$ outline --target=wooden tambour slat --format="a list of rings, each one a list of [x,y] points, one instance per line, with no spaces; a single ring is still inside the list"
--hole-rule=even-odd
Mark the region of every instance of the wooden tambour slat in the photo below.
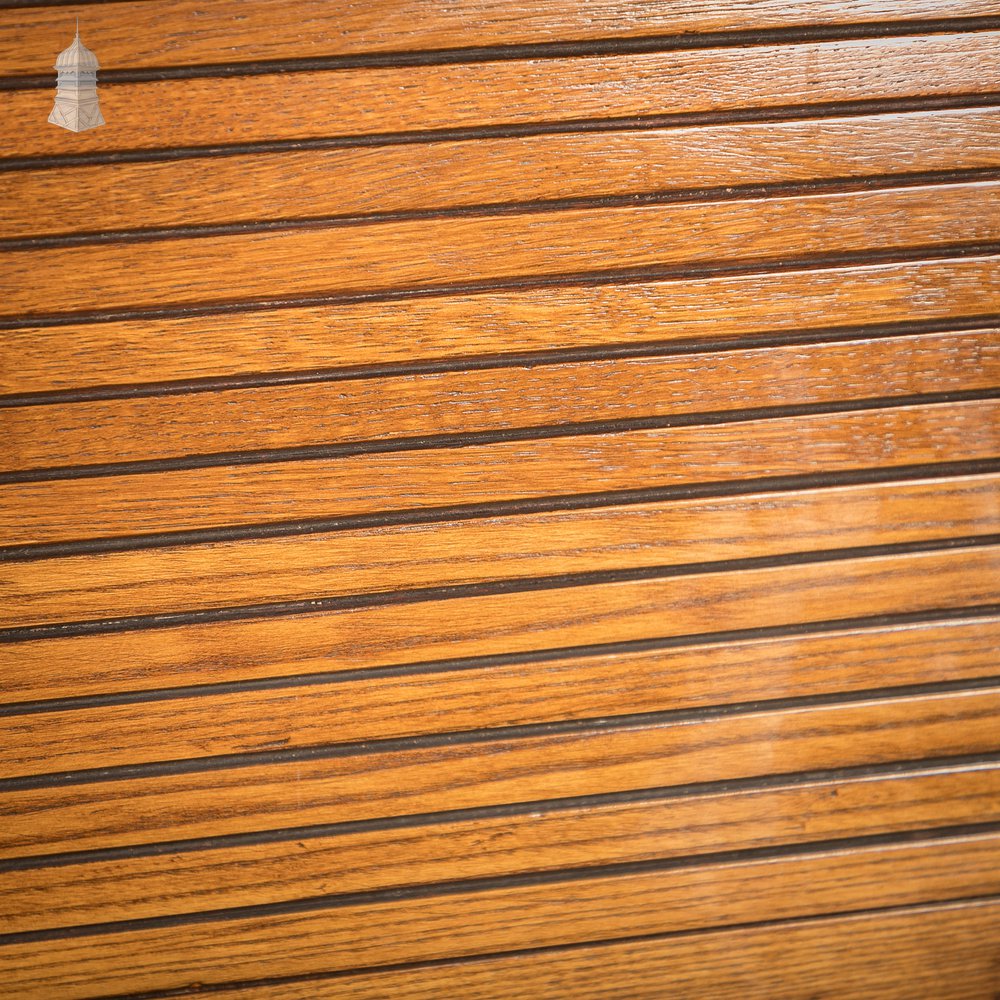
[[[178,625],[156,631],[124,631],[37,639],[0,647],[0,674],[6,702],[273,677],[509,653],[524,653],[589,644],[624,642],[888,614],[919,613],[998,602],[998,548],[986,546],[953,551],[838,560],[830,564],[780,566],[659,579],[424,602],[361,607],[310,615]]]
[[[868,847],[850,851],[831,849],[791,856],[500,887],[366,902],[269,915],[248,915],[162,927],[143,927],[50,940],[13,941],[3,948],[7,980],[20,998],[48,1000],[55,994],[68,1000],[133,990],[165,989],[267,976],[296,975],[507,950],[807,916],[868,907],[910,905],[1000,892],[1000,834],[985,833],[974,836],[930,838],[912,843]]]
[[[505,0],[470,0],[444,5],[428,0],[401,3],[378,0],[361,5],[329,0],[303,0],[297,5],[294,25],[268,0],[217,0],[208,6],[191,0],[145,0],[119,4],[113,11],[94,3],[77,5],[85,41],[98,52],[107,69],[208,65],[279,59],[295,59],[462,48],[731,31],[756,31],[808,25],[834,26],[898,20],[903,31],[910,20],[996,16],[996,4],[987,0],[897,0],[862,6],[838,0],[799,0],[786,4],[775,0],[732,0],[723,11],[689,0],[661,8],[633,0],[603,0],[581,7],[558,0],[543,0],[514,6]],[[5,12],[0,38],[0,64],[10,76],[48,73],[56,53],[66,44],[67,23],[64,11],[45,6]]]
[[[994,899],[778,923],[761,926],[538,951],[365,973],[340,974],[218,990],[219,1000],[381,1000],[388,996],[404,1000],[436,1000],[443,996],[461,996],[470,1000],[521,1000],[542,995],[551,1000],[605,1000],[610,982],[618,994],[634,1000],[661,1000],[665,988],[681,996],[711,997],[715,1000],[797,1000],[814,994],[818,983],[834,983],[838,1000],[911,1000],[915,996],[952,1000],[988,997],[996,988],[995,959],[984,943],[1000,937],[1000,902]],[[201,996],[198,990],[181,996]]]
[[[1000,529],[1000,477],[994,474],[937,480],[860,485],[540,513],[348,530],[293,536],[109,552],[0,564],[0,628],[281,601],[298,601],[338,594],[356,594],[628,567],[674,565],[998,533]]]
[[[218,693],[187,692],[188,697],[29,713],[5,718],[0,748],[0,777],[250,752],[461,730],[703,707],[720,704],[820,695],[893,686],[987,678],[999,674],[994,652],[1000,645],[1000,628],[996,617],[863,630],[835,631],[810,635],[589,656],[561,657],[440,672],[430,669],[280,687],[259,690],[251,686]],[[484,683],[492,694],[487,704],[481,696]],[[148,743],[149,732],[157,732],[155,747]]]
[[[104,87],[101,98],[102,113],[115,126],[70,136],[46,125],[52,95],[45,89],[14,90],[5,95],[5,130],[20,158],[135,149],[191,148],[259,142],[545,123],[576,122],[582,119],[645,116],[934,95],[982,94],[1000,90],[1000,74],[994,58],[1000,32],[972,32],[557,59],[503,61],[394,68],[371,68],[123,83]]]
[[[9,445],[0,465],[2,471],[115,462],[125,455],[134,461],[213,453],[353,442],[642,417],[659,417],[740,409],[1000,388],[1000,327],[990,330],[806,346],[480,371],[454,372],[118,400],[0,409],[0,434]]]
[[[528,274],[536,278],[601,270],[768,261],[772,258],[901,249],[1000,239],[1000,182],[984,181],[897,189],[816,194],[754,200],[691,203],[399,221],[226,236],[11,251],[0,256],[0,284],[5,290],[3,309],[7,316],[172,306],[188,304],[351,293],[498,280]]]
[[[1000,451],[999,402],[987,400],[732,422],[629,432],[343,456],[302,461],[212,467],[11,484],[0,487],[0,537],[7,545],[279,521],[560,495],[645,487],[663,487],[863,468],[870,465],[886,468],[939,461],[967,461],[995,457]]]
[[[0,196],[7,208],[2,237],[9,238],[94,231],[96,212],[105,231],[441,209],[520,201],[593,197],[925,171],[988,168],[1000,165],[1000,112],[991,108],[966,109],[662,129],[568,133],[464,141],[317,150],[138,163],[116,163],[0,173]],[[86,200],[76,196],[81,188],[92,193]]]
[[[294,900],[336,893],[362,892],[443,881],[652,860],[860,836],[885,835],[929,827],[1000,821],[1000,766],[990,762],[838,774],[832,777],[673,795],[640,794],[635,800],[529,804],[519,811],[465,818],[433,816],[402,826],[366,830],[323,828],[289,830],[286,836],[249,844],[216,841],[207,849],[185,850],[185,845],[143,853],[131,850],[116,858],[79,856],[77,863],[48,865],[42,857],[35,866],[0,870],[1,931],[7,933]]]
[[[232,374],[323,369],[557,349],[666,343],[694,339],[708,342],[769,332],[783,332],[872,323],[904,323],[1000,313],[1000,270],[994,257],[971,258],[628,284],[555,287],[370,303],[343,304],[163,319],[157,318],[6,330],[0,336],[0,390],[11,393],[226,376]]]
[[[287,839],[241,846],[219,841],[209,850],[157,852],[64,865],[18,868],[0,873],[4,933],[236,906],[256,905],[326,894],[376,890],[397,886],[580,866],[640,861],[699,853],[805,843],[819,838],[899,832],[937,824],[997,821],[998,781],[996,764],[975,764],[840,777],[836,781],[818,780],[670,797],[653,796],[629,802],[592,803],[584,808],[537,807],[516,814],[468,819],[433,818],[431,824],[362,831],[290,831]]]
[[[874,698],[862,701],[721,713],[679,721],[621,720],[616,726],[603,719],[568,731],[534,733],[489,731],[462,739],[452,734],[387,745],[333,745],[307,753],[293,750],[273,761],[269,755],[201,760],[190,765],[149,766],[144,775],[126,767],[119,772],[71,772],[68,780],[43,778],[7,788],[0,806],[0,857],[7,858],[243,833],[315,824],[365,820],[569,796],[592,795],[813,770],[1000,751],[996,715],[1000,708],[1000,687],[967,691]]]

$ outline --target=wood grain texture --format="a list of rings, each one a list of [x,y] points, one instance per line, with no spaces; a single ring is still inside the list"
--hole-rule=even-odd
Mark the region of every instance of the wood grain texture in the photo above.
[[[851,836],[884,835],[928,827],[993,822],[1000,820],[1000,771],[994,762],[839,776],[837,780],[788,781],[784,784],[604,803],[568,808],[565,803],[537,804],[512,814],[460,819],[432,816],[430,822],[372,830],[293,830],[287,839],[246,845],[218,841],[208,850],[184,850],[184,844],[171,851],[0,871],[3,934],[174,914],[457,880],[773,847]]]
[[[989,400],[778,418],[446,448],[352,455],[305,461],[226,466],[11,484],[0,487],[0,539],[8,545],[289,520],[586,493],[599,486],[602,491],[826,472],[838,470],[992,458],[1000,452],[1000,402]]]
[[[388,746],[357,744],[323,749],[325,755],[293,753],[279,762],[257,762],[252,755],[241,761],[204,762],[176,773],[162,769],[138,776],[128,769],[59,783],[8,789],[0,803],[0,857],[7,858],[243,833],[315,824],[345,822],[579,795],[591,795],[814,770],[1000,751],[996,715],[1000,708],[1000,688],[991,688],[737,713],[655,723],[625,719],[613,726],[601,720],[572,731],[510,736],[501,731]]]
[[[3,312],[10,317],[204,303],[235,302],[449,286],[529,275],[540,277],[636,268],[770,261],[774,258],[914,248],[1000,239],[1000,182],[982,181],[946,185],[750,200],[639,206],[613,209],[577,209],[428,220],[395,221],[226,236],[11,251],[0,256],[0,288],[5,289]],[[51,288],[60,289],[55,310]]]
[[[633,641],[882,614],[931,612],[942,607],[960,607],[997,602],[997,551],[988,548],[839,561],[831,565],[768,568],[629,583],[357,609],[311,616],[183,625],[150,634],[142,631],[41,639],[0,647],[4,699],[19,701],[296,675],[537,651],[590,644]],[[929,576],[935,578],[935,589],[925,585]]]
[[[925,171],[991,168],[1000,165],[1000,112],[991,108],[966,109],[631,131],[572,133],[364,148],[318,149],[176,161],[103,164],[0,173],[0,198],[8,208],[2,235],[7,238],[95,231],[95,215],[104,231],[124,230],[447,209],[508,202],[612,196]],[[91,192],[87,199],[78,198],[80,189]]]
[[[583,656],[579,655],[444,671],[437,670],[343,678],[331,677],[310,684],[209,693],[193,689],[184,697],[17,715],[5,718],[0,743],[0,777],[281,749],[473,729],[674,710],[1000,676],[996,657],[1000,636],[996,617],[748,641]],[[490,700],[482,699],[483,685],[490,687]],[[149,733],[157,733],[155,746],[149,746]]]
[[[359,904],[270,916],[251,916],[162,928],[135,929],[63,939],[10,943],[0,951],[6,979],[21,997],[48,1000],[55,992],[69,1000],[130,989],[164,989],[265,976],[295,975],[475,954],[486,946],[499,950],[560,945],[576,941],[701,929],[710,926],[834,913],[869,906],[909,905],[996,893],[1000,888],[1000,836],[994,833],[786,857],[500,888]]]
[[[7,454],[0,462],[3,471],[117,462],[124,454],[131,461],[327,444],[354,443],[503,429],[681,415],[943,392],[966,392],[1000,387],[1000,329],[816,345],[479,371],[453,372],[154,397],[0,409],[0,433],[7,442]]]
[[[575,122],[581,119],[631,117],[920,96],[991,93],[1000,89],[1000,72],[994,59],[1000,32],[974,32],[605,56],[308,72],[124,83],[102,88],[101,109],[111,127],[73,135],[47,126],[52,94],[42,89],[8,91],[5,97],[5,133],[15,145],[17,158],[118,150],[209,147],[247,143],[530,124]]]
[[[67,44],[67,14],[79,13],[85,42],[98,52],[106,69],[182,66],[443,49],[525,44],[741,30],[750,31],[805,25],[830,25],[891,21],[903,22],[931,18],[957,18],[997,15],[997,4],[988,0],[895,0],[862,4],[833,0],[797,0],[793,3],[753,0],[734,0],[721,10],[696,0],[654,6],[637,0],[601,0],[582,7],[557,0],[512,4],[503,0],[465,0],[443,6],[430,0],[352,2],[348,0],[302,0],[292,22],[268,0],[217,0],[208,6],[189,0],[144,0],[120,4],[112,11],[99,4],[78,3],[66,13],[46,6],[6,11],[0,34],[0,62],[8,75],[48,73],[55,55]]]
[[[277,309],[268,311],[11,329],[0,334],[0,390],[11,393],[217,377],[238,374],[348,368],[357,366],[612,345],[670,344],[688,340],[719,341],[771,332],[785,332],[880,322],[901,323],[1000,313],[1000,269],[994,256],[959,260],[939,260],[700,279],[503,291],[408,300]]]
[[[767,493],[462,520],[96,554],[0,564],[0,628],[313,598],[339,594],[355,594],[642,566],[663,566],[1000,533],[1000,476],[985,475],[936,480],[862,485],[782,493]]]
[[[916,995],[945,1000],[983,1000],[997,991],[996,949],[984,944],[1000,938],[1000,903],[993,898],[976,901],[780,923],[766,926],[701,932],[689,935],[549,950],[366,973],[342,974],[220,990],[217,995],[225,1000],[381,1000],[388,995],[403,1000],[437,1000],[441,996],[460,995],[469,1000],[531,1000],[542,995],[553,1000],[605,1000],[609,981],[632,1000],[661,1000],[665,986],[686,997],[710,997],[714,1000],[800,1000],[804,997],[844,1000],[911,1000]]]

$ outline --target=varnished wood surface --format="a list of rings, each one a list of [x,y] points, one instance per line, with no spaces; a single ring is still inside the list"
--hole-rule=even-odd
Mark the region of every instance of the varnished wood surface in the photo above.
[[[834,0],[797,0],[793,3],[753,0],[734,0],[722,11],[697,0],[671,3],[668,8],[630,0],[599,0],[583,8],[558,0],[537,0],[529,4],[512,4],[503,0],[464,0],[444,6],[430,0],[353,2],[349,0],[303,0],[291,20],[266,0],[215,0],[210,6],[186,0],[145,0],[122,4],[113,12],[98,4],[78,5],[84,12],[84,39],[114,68],[215,65],[287,58],[298,59],[361,54],[561,42],[575,40],[681,35],[694,32],[749,31],[801,26],[897,21],[905,31],[907,20],[997,16],[997,5],[989,0],[911,0],[860,4]],[[6,11],[0,32],[0,62],[9,75],[33,75],[48,71],[54,54],[66,44],[66,13],[48,6]]]
[[[242,844],[223,838],[194,850],[126,851],[120,857],[80,856],[75,863],[49,865],[43,856],[30,865],[0,872],[0,900],[4,905],[3,934],[216,909],[462,879],[702,855],[737,850],[757,850],[849,836],[880,836],[928,827],[1000,821],[1000,770],[992,762],[974,765],[951,764],[904,770],[888,768],[828,775],[803,782],[769,782],[680,794],[641,792],[631,801],[591,799],[584,807],[571,800],[555,800],[467,818],[434,815],[410,825],[364,830],[333,826],[292,830],[260,843]]]
[[[745,712],[675,722],[623,721],[616,725],[585,723],[566,732],[508,735],[502,731],[459,738],[417,740],[411,745],[344,745],[306,754],[289,752],[276,762],[258,762],[251,753],[244,759],[149,768],[137,777],[130,770],[92,774],[73,772],[67,780],[12,781],[4,796],[0,851],[2,858],[239,833],[252,821],[256,830],[273,830],[302,825],[367,820],[440,810],[472,808],[561,796],[587,795],[905,760],[1000,752],[995,713],[1000,709],[1000,689],[994,688]]]
[[[280,946],[286,971],[293,974],[475,954],[487,940],[499,950],[558,945],[613,934],[619,937],[686,930],[765,919],[787,919],[875,905],[890,906],[954,899],[1000,891],[1000,834],[988,833],[973,836],[936,839],[900,844],[715,865],[707,865],[481,890],[469,889],[410,899],[365,902],[280,915],[263,915],[60,939],[8,944],[8,980],[25,998],[49,998],[55,988],[68,1000],[92,996],[95,987],[111,994],[124,988],[165,989],[186,984],[193,975],[202,983],[264,976],[273,969],[271,951]],[[945,853],[950,864],[939,863]]]
[[[0,566],[0,628],[281,601],[303,601],[319,595],[378,593],[386,590],[456,585],[585,571],[688,564],[979,535],[1000,534],[997,474],[949,479],[860,485],[663,502],[325,532],[304,535],[119,551],[6,563]]]
[[[401,438],[572,423],[691,414],[933,393],[986,390],[1000,384],[1000,327],[993,330],[817,345],[465,372],[455,372],[118,400],[0,409],[0,434],[13,443],[0,471],[115,462],[126,452],[130,461]]]
[[[796,1000],[817,996],[818,983],[831,983],[832,994],[844,1000],[910,1000],[915,994],[945,1000],[980,1000],[996,991],[997,976],[994,958],[984,943],[1000,936],[1000,902],[988,900],[883,911],[875,913],[776,923],[763,927],[713,931],[583,947],[570,947],[368,973],[324,976],[219,991],[224,1000],[380,1000],[388,995],[406,1000],[433,1000],[458,991],[470,1000],[530,1000],[541,995],[556,1000],[605,1000],[609,982],[633,1000],[660,1000],[665,982],[688,995],[724,1000]]]
[[[102,89],[101,110],[116,126],[72,135],[47,126],[51,95],[40,88],[5,92],[6,131],[18,137],[18,157],[7,154],[0,159],[76,155],[88,152],[176,147],[191,149],[248,143],[529,124],[721,111],[862,100],[987,93],[1000,90],[1000,73],[994,59],[1000,32],[985,31],[604,56],[329,71],[210,77],[119,84]]]
[[[6,697],[15,702],[85,694],[212,683],[535,651],[590,644],[623,642],[888,614],[909,614],[998,603],[997,545],[954,550],[837,560],[831,563],[726,570],[666,578],[420,601],[364,605],[316,614],[232,621],[220,620],[177,625],[157,631],[153,643],[147,630],[96,629],[92,634],[62,635],[57,627],[50,636],[0,647]]]
[[[265,154],[0,172],[0,197],[9,203],[2,236],[6,238],[94,232],[97,208],[102,230],[144,230],[183,225],[203,225],[435,210],[491,204],[692,190],[730,186],[804,182],[827,178],[992,168],[999,165],[1000,116],[991,107],[966,109],[660,129],[572,133],[358,148],[291,150],[279,156]],[[88,189],[92,196],[82,201],[76,192]]]
[[[6,316],[150,308],[157,306],[341,294],[491,281],[527,274],[539,277],[594,271],[720,262],[746,263],[787,256],[807,256],[1000,240],[1000,182],[986,181],[764,199],[528,213],[514,218],[504,214],[434,220],[397,221],[229,236],[8,251],[0,259],[0,284],[7,291],[2,308]],[[59,287],[57,311],[50,306],[52,287]],[[272,265],[276,255],[284,263],[278,274]],[[146,277],[140,284],[133,279],[137,271]]]
[[[418,299],[119,321],[42,327],[20,326],[0,335],[0,385],[6,394],[240,375],[251,380],[263,372],[285,373],[544,351],[553,349],[618,348],[726,339],[880,323],[908,323],[1000,314],[1000,269],[994,256],[970,258],[651,282],[526,289]]]
[[[10,545],[270,522],[585,493],[597,484],[606,491],[839,471],[874,465],[887,467],[996,457],[1000,439],[999,402],[993,400],[902,406],[853,412],[772,418],[534,440],[345,455],[297,462],[280,461],[0,485],[0,532]],[[795,450],[788,449],[789,435],[798,442]]]
[[[242,1000],[452,996],[496,1000],[934,997],[990,1000],[1000,988],[992,948],[1000,886],[1000,586],[998,5],[978,0],[708,4],[542,1],[529,9],[482,0],[446,4],[302,3],[294,15],[260,0],[13,6],[0,2],[4,148],[0,153],[0,857],[0,995],[48,1000],[214,995]],[[100,61],[104,127],[75,135],[47,124],[52,62],[76,15]]]

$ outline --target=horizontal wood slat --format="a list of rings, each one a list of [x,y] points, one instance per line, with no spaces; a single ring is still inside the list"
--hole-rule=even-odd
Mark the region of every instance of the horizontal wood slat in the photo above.
[[[692,563],[996,533],[1000,531],[1000,476],[986,475],[926,481],[900,482],[565,511],[350,530],[296,536],[115,552],[0,564],[0,627],[172,612],[264,602],[307,600],[322,596],[471,583],[590,570]]]
[[[8,207],[2,237],[8,238],[95,231],[95,212],[104,231],[443,209],[509,202],[594,197],[925,171],[988,168],[1000,165],[1000,112],[990,108],[631,131],[608,131],[326,150],[292,150],[280,154],[235,155],[203,160],[104,164],[0,173],[0,197]],[[81,188],[92,193],[86,200],[79,197]]]
[[[345,822],[568,796],[589,795],[832,768],[1000,751],[996,716],[1000,708],[1000,688],[991,689],[872,699],[854,703],[812,705],[659,723],[625,722],[620,729],[599,721],[575,731],[511,736],[498,732],[463,740],[449,737],[411,745],[343,747],[324,756],[293,754],[279,762],[258,762],[251,754],[237,766],[227,758],[172,773],[170,768],[136,778],[130,770],[97,774],[94,780],[21,787],[6,791],[0,807],[0,858],[243,833],[315,824]]]
[[[17,158],[66,155],[115,150],[209,147],[245,143],[516,125],[670,114],[935,95],[982,94],[1000,90],[1000,73],[994,57],[1000,32],[980,32],[557,59],[523,60],[395,68],[374,68],[126,83],[102,88],[101,105],[105,119],[115,127],[68,135],[46,125],[53,98],[43,89],[11,91],[5,96],[6,135],[16,143]]]
[[[837,254],[1000,239],[1000,182],[971,183],[727,202],[677,204],[406,221],[205,238],[11,251],[0,256],[0,283],[8,290],[2,308],[7,316],[34,315],[365,292],[497,280],[519,275],[552,276],[595,271],[727,261],[737,263],[803,255]]]
[[[0,434],[8,444],[0,471],[117,462],[124,455],[134,461],[213,453],[369,441],[605,420],[622,420],[941,392],[965,392],[1000,387],[1000,326],[988,330],[805,346],[479,371],[455,372],[118,400],[0,409]]]
[[[998,618],[737,642],[551,659],[444,672],[427,670],[265,690],[249,689],[127,704],[32,713],[5,718],[0,739],[0,777],[279,749],[472,729],[702,707],[724,704],[1000,676],[995,652],[1000,646]],[[481,689],[488,684],[492,699],[484,704]],[[147,742],[150,731],[158,734],[155,747]]]
[[[994,763],[950,765],[890,773],[857,774],[783,784],[571,807],[540,805],[515,814],[463,818],[435,817],[433,822],[370,830],[290,831],[287,839],[243,845],[218,841],[209,850],[172,850],[78,863],[0,871],[0,901],[4,914],[0,927],[6,933],[293,900],[334,893],[357,892],[462,879],[770,847],[841,837],[888,834],[928,827],[1000,821],[1000,767]]]
[[[191,0],[142,0],[107,9],[103,4],[79,4],[84,40],[97,51],[106,69],[207,65],[279,59],[302,59],[471,47],[553,43],[576,40],[682,35],[695,32],[766,30],[791,26],[898,21],[903,31],[913,19],[996,16],[996,4],[987,0],[893,0],[863,7],[838,0],[798,0],[794,2],[734,0],[722,12],[691,0],[661,8],[633,0],[600,0],[580,9],[561,0],[544,0],[513,6],[505,0],[464,0],[444,6],[431,0],[404,3],[373,0],[363,5],[327,0],[301,0],[293,24],[267,0],[218,0],[207,6]],[[6,12],[0,38],[0,63],[11,76],[48,73],[56,53],[67,44],[65,12],[44,6]]]
[[[835,982],[838,1000],[911,1000],[916,995],[951,1000],[990,996],[996,981],[994,957],[982,943],[1000,937],[1000,902],[988,900],[778,923],[769,925],[525,953],[365,973],[328,976],[219,990],[221,1000],[360,1000],[438,1000],[440,996],[461,995],[472,1000],[520,1000],[527,995],[557,1000],[605,1000],[609,981],[629,1000],[661,1000],[665,987],[681,995],[711,997],[716,1000],[801,1000],[820,983]]]
[[[126,930],[111,934],[9,944],[3,950],[8,979],[21,997],[47,1000],[55,989],[68,1000],[128,989],[160,989],[265,976],[301,974],[473,954],[483,950],[553,946],[576,941],[697,929],[708,926],[824,914],[870,906],[895,906],[1000,892],[1000,836],[994,833],[843,851],[831,850],[797,856],[600,877],[551,884],[502,887],[483,893],[468,891],[411,899],[372,902],[275,916],[251,916],[173,927]]]
[[[879,322],[890,323],[943,320],[952,317],[1000,314],[1000,269],[994,256],[946,260],[604,286],[561,287],[408,300],[278,309],[260,312],[14,329],[0,332],[0,387],[6,394],[128,383],[222,377],[232,374],[339,368],[557,349],[668,344],[687,339],[712,340]]]
[[[1000,402],[987,400],[759,420],[447,448],[354,455],[304,461],[228,466],[13,484],[0,487],[0,537],[8,544],[42,542],[324,517],[580,493],[734,480],[948,461],[968,461],[1000,455]]]

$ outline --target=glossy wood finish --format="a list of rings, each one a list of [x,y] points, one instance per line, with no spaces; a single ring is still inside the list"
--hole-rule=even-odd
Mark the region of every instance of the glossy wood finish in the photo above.
[[[671,3],[669,10],[633,0],[599,0],[583,8],[557,0],[512,5],[504,0],[465,0],[443,6],[430,0],[352,2],[348,0],[302,0],[293,23],[266,0],[217,0],[209,6],[188,0],[140,0],[110,12],[99,5],[79,5],[84,12],[84,38],[116,68],[209,65],[263,60],[317,58],[378,52],[398,52],[635,37],[742,30],[751,31],[809,25],[903,21],[945,18],[972,18],[998,14],[996,4],[987,0],[911,0],[847,5],[840,0],[797,0],[793,3],[753,0],[729,2],[724,12],[696,0]],[[54,53],[65,44],[66,18],[58,9],[43,7],[8,11],[0,35],[0,61],[9,75],[46,73]],[[136,37],[137,23],[146,29]]]
[[[186,983],[193,974],[200,982],[259,977],[271,970],[271,950],[281,947],[287,970],[297,973],[475,954],[487,940],[499,949],[561,945],[613,931],[616,937],[697,929],[712,925],[816,915],[868,905],[906,905],[1000,891],[1000,837],[996,833],[967,837],[728,864],[696,866],[478,891],[472,887],[435,896],[368,902],[280,915],[251,917],[62,939],[55,950],[50,940],[8,944],[8,980],[26,998],[46,998],[55,982],[68,999],[92,996],[94,988],[120,993],[122,986],[163,989]],[[939,864],[946,851],[950,864]]]
[[[817,983],[829,982],[843,1000],[870,1000],[873,994],[885,1000],[910,1000],[915,994],[947,1000],[968,1000],[990,996],[998,983],[994,958],[982,942],[996,939],[1000,930],[1000,902],[988,900],[810,920],[785,921],[757,928],[713,931],[585,947],[567,947],[364,974],[326,976],[220,991],[224,1000],[379,1000],[388,995],[409,1000],[430,1000],[459,991],[471,1000],[529,1000],[542,994],[555,1000],[604,1000],[609,980],[633,1000],[660,1000],[665,981],[692,996],[709,996],[723,1000],[796,1000],[816,994]]]
[[[1000,866],[1000,275],[999,6],[977,0],[927,2],[651,3],[301,3],[293,16],[259,0],[12,6],[0,2],[6,144],[0,155],[0,904],[0,996],[44,1000],[192,996],[263,1000],[453,996],[473,1000],[628,998],[993,998]],[[49,67],[75,14],[100,60],[105,127],[74,135],[48,125]]]
[[[20,326],[0,335],[0,385],[6,393],[54,391],[97,386],[243,376],[251,381],[263,372],[294,372],[496,356],[560,349],[601,348],[605,351],[697,341],[708,345],[766,334],[806,334],[812,330],[880,323],[947,322],[949,317],[1000,316],[1000,269],[994,256],[876,265],[628,284],[604,283],[392,301],[292,308],[190,317],[140,319],[53,327]]]
[[[1000,89],[1000,73],[993,58],[1000,31],[896,37],[545,60],[520,60],[395,68],[372,67],[328,72],[208,77],[122,84],[103,89],[101,111],[116,127],[68,136],[45,127],[50,95],[41,89],[10,91],[5,98],[7,128],[19,136],[18,157],[66,156],[89,152],[176,147],[191,149],[247,143],[517,125],[533,123],[728,111],[748,106],[762,108],[883,98],[989,93]]]
[[[153,230],[165,227],[451,209],[502,203],[690,191],[729,186],[806,182],[818,179],[997,167],[1000,118],[991,107],[798,121],[794,120],[633,131],[605,131],[357,148],[291,150],[281,155],[257,154],[175,161],[108,164],[0,173],[0,197],[9,203],[3,236],[10,238],[94,231],[94,209],[98,207],[103,230]],[[93,194],[83,202],[73,193],[83,187]]]

